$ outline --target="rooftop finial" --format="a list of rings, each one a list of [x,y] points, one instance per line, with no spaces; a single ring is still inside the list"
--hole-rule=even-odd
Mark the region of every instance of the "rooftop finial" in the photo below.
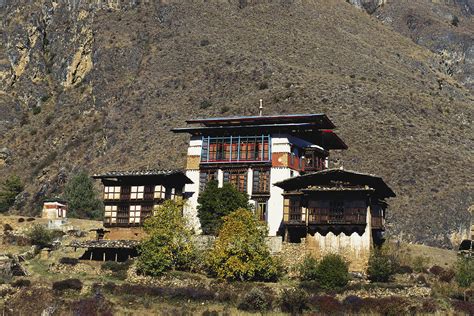
[[[259,114],[259,116],[262,116],[263,112],[263,99],[260,99]]]

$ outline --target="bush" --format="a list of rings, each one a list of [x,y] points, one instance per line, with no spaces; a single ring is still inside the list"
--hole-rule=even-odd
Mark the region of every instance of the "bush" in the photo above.
[[[21,180],[18,176],[12,176],[3,181],[0,185],[0,213],[8,211],[10,207],[14,206],[15,199],[18,194],[24,190],[24,186]]]
[[[315,258],[309,255],[307,255],[302,262],[298,267],[299,275],[301,280],[306,281],[313,281],[316,279],[317,275],[318,262]]]
[[[385,253],[383,249],[374,249],[370,256],[368,264],[367,274],[370,281],[375,282],[388,282],[393,274],[395,273],[395,265],[391,257]]]
[[[144,229],[148,236],[139,246],[138,271],[146,275],[157,276],[161,275],[166,271],[173,269],[180,270],[189,270],[195,254],[195,250],[191,238],[192,234],[187,225],[185,218],[181,215],[183,206],[182,202],[176,202],[171,200],[167,200],[156,209],[156,214],[144,222]]]
[[[436,275],[434,276],[439,276],[444,272],[445,272],[444,268],[441,267],[437,265],[433,265],[435,266],[432,266],[429,270],[430,273]]]
[[[79,262],[80,261],[76,258],[67,257],[63,257],[58,261],[62,264],[71,265],[73,266],[78,264]]]
[[[343,306],[337,299],[333,297],[328,295],[323,295],[325,296],[313,296],[309,298],[309,304],[312,308],[312,309],[316,310],[322,314],[325,315],[331,315],[340,314],[343,310]]]
[[[451,21],[451,24],[456,27],[458,26],[460,21],[458,16],[454,15]]]
[[[64,192],[64,197],[68,202],[68,207],[69,209],[68,214],[70,217],[100,219],[102,215],[101,209],[102,204],[97,196],[97,192],[95,191],[93,182],[86,172],[80,172],[71,178],[66,185]]]
[[[468,287],[473,283],[474,279],[474,259],[470,258],[459,257],[457,262],[456,265],[456,273],[455,277],[458,284],[462,287]]]
[[[426,270],[426,266],[428,263],[428,259],[422,256],[416,256],[413,260],[412,264],[413,266],[413,270],[418,273],[424,272]]]
[[[316,275],[316,279],[319,283],[322,288],[327,289],[331,289],[340,288],[346,286],[349,280],[348,264],[342,256],[335,254],[328,254],[321,260],[317,268]]]
[[[308,308],[308,300],[306,292],[302,290],[298,289],[284,289],[280,297],[280,307],[282,312],[295,314],[297,313],[301,313]]]
[[[413,269],[409,266],[405,265],[402,265],[398,267],[396,272],[402,274],[409,274],[413,273]]]
[[[273,299],[270,295],[266,294],[270,291],[268,289],[265,294],[265,292],[258,288],[252,288],[243,298],[241,302],[238,305],[238,309],[246,311],[265,311],[271,309]]]
[[[467,315],[474,315],[474,303],[470,302],[457,300],[453,300],[452,303],[453,308],[457,311],[461,312]]]
[[[27,279],[19,279],[15,281],[11,284],[14,287],[20,288],[23,287],[27,287],[31,286],[31,281]]]
[[[205,189],[198,198],[198,215],[203,233],[208,234],[215,235],[222,224],[223,217],[228,215],[236,210],[241,208],[250,209],[248,195],[237,190],[233,185],[228,183],[224,184],[222,188],[219,188],[217,181],[211,181],[207,184]]]
[[[41,248],[50,247],[52,243],[53,239],[53,235],[52,232],[43,226],[39,224],[35,224],[30,230],[27,235],[30,239],[32,244],[40,247]]]
[[[201,100],[200,107],[201,109],[205,109],[210,107],[212,106],[212,102],[208,100],[203,100],[202,102]]]
[[[432,299],[427,299],[425,300],[424,300],[419,310],[420,313],[423,314],[431,314],[435,313],[438,309],[439,307],[436,301]]]
[[[78,279],[65,279],[67,280],[58,281],[53,283],[52,288],[54,291],[58,292],[62,292],[67,290],[71,290],[80,291],[82,288],[82,282]]]
[[[268,281],[274,281],[279,278],[280,270],[279,265],[271,255],[265,240],[267,233],[267,229],[248,209],[240,209],[223,218],[225,219],[212,249],[209,254],[208,265],[211,275],[216,276],[222,279],[247,281],[245,280]]]
[[[127,273],[129,268],[131,264],[131,261],[127,261],[122,263],[111,261],[107,261],[101,265],[101,269],[103,270],[107,270],[112,272],[112,276],[118,278],[116,279],[125,280],[127,277]]]
[[[350,311],[352,313],[359,314],[362,309],[364,305],[364,300],[361,298],[357,296],[353,295],[349,295],[344,299],[342,303],[346,310]]]
[[[13,227],[7,223],[5,223],[3,228],[4,232],[13,231]]]
[[[95,315],[110,316],[114,315],[113,304],[105,299],[102,295],[96,295],[93,297],[87,298],[83,298],[79,300],[72,303],[71,305],[72,315]]]
[[[443,282],[447,282],[448,283],[452,281],[452,280],[455,276],[455,272],[453,270],[449,269],[447,270],[446,270],[439,276],[439,280]]]

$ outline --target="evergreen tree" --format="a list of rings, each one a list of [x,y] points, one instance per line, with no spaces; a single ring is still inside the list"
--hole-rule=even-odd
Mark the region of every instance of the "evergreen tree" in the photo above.
[[[210,181],[207,185],[205,189],[198,198],[198,215],[201,225],[204,234],[210,234],[215,235],[222,224],[222,218],[234,211],[241,208],[250,209],[248,195],[239,191],[230,183],[225,183],[222,188],[219,188],[217,181]]]
[[[81,171],[70,179],[65,187],[64,196],[68,203],[69,215],[70,217],[100,219],[102,215],[101,208],[102,210],[102,204],[97,195],[97,193],[94,187],[93,181],[85,171]]]
[[[10,207],[14,205],[15,199],[18,194],[23,191],[24,187],[21,180],[18,176],[11,176],[2,183],[0,187],[0,212],[7,212]]]

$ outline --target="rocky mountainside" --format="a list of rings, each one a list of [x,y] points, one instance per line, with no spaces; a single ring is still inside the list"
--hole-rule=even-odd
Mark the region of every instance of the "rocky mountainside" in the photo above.
[[[349,150],[333,155],[333,165],[377,174],[384,177],[399,196],[391,201],[389,232],[406,240],[446,246],[469,224],[468,208],[472,203],[473,92],[472,88],[473,42],[472,1],[415,1],[402,4],[390,1],[345,0],[285,0],[139,1],[96,1],[92,2],[37,0],[1,0],[0,93],[0,180],[11,174],[19,174],[28,186],[18,197],[14,212],[35,213],[41,199],[60,193],[68,177],[81,168],[94,172],[117,169],[183,167],[188,138],[168,132],[191,117],[256,114],[260,97],[264,100],[265,114],[324,112],[339,126],[338,133],[346,140]]]

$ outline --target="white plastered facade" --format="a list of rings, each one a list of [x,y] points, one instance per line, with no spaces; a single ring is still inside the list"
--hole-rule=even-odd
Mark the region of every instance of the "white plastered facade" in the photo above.
[[[272,166],[270,170],[270,195],[267,206],[267,216],[266,220],[269,231],[269,236],[275,236],[280,228],[283,216],[283,202],[282,189],[273,185],[275,183],[289,178],[293,176],[298,176],[299,172],[286,167],[274,167]],[[186,169],[186,176],[193,181],[193,184],[186,184],[185,189],[185,194],[189,200],[184,210],[184,214],[194,229],[197,234],[201,232],[199,220],[197,214],[198,199],[200,183],[200,169]],[[287,135],[271,135],[271,154],[278,153],[291,153],[292,144],[301,147],[311,146],[311,144],[300,139]],[[202,138],[193,136],[190,141],[188,151],[188,157],[200,157],[202,149]],[[250,166],[247,176],[247,192],[250,197],[252,196],[253,169]],[[223,184],[223,173],[222,169],[218,169],[218,174],[217,176],[220,188]],[[249,200],[255,206],[257,201]]]

